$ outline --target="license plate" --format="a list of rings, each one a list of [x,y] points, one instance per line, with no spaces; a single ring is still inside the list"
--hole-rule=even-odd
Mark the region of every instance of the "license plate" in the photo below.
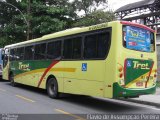
[[[143,86],[143,82],[138,82],[137,81],[136,86],[139,87]]]

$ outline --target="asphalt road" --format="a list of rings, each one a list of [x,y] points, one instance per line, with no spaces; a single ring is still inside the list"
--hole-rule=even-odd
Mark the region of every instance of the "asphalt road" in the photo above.
[[[34,120],[37,119],[44,119],[43,117],[51,116],[48,118],[52,118],[52,120],[57,119],[69,120],[86,119],[91,119],[92,116],[88,116],[86,115],[95,114],[107,114],[105,115],[112,114],[159,114],[160,112],[160,108],[153,106],[135,103],[121,100],[117,100],[100,98],[85,96],[66,95],[62,97],[60,98],[62,99],[52,99],[48,97],[46,91],[44,90],[31,87],[22,85],[19,85],[15,87],[12,87],[9,82],[1,81],[0,82],[0,113],[4,116],[0,116],[0,120],[1,120],[1,117],[16,117],[16,115],[24,115],[19,117],[21,118],[30,119],[34,116]],[[7,116],[6,113],[10,115],[10,116]],[[29,115],[27,114],[32,114],[33,116]],[[49,120],[47,119],[45,118],[45,120]],[[27,117],[24,116],[26,115]]]

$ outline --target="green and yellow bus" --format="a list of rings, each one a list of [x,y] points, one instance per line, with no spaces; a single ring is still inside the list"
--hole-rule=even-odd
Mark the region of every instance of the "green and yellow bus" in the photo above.
[[[143,25],[124,21],[115,21],[86,27],[69,29],[55,33],[43,36],[43,37],[19,43],[11,45],[5,46],[4,64],[3,75],[3,79],[10,80],[11,84],[19,83],[44,89],[46,89],[48,94],[51,98],[58,98],[60,93],[65,93],[103,97],[109,98],[130,97],[137,97],[142,95],[155,93],[157,73],[157,60],[155,40],[155,31]]]

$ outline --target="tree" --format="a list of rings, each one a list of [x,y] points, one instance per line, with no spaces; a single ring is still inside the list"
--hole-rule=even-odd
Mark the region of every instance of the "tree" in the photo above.
[[[72,26],[76,27],[79,26],[86,26],[93,25],[105,22],[108,22],[114,20],[115,18],[113,11],[106,11],[106,9],[108,6],[108,1],[106,0],[74,0],[73,2],[73,6],[78,9],[77,10],[78,12],[81,11],[81,12],[84,11],[84,15],[82,16],[78,16],[78,18],[76,18],[74,24]]]
[[[76,14],[73,9],[72,4],[68,1],[70,0],[23,0],[19,1],[15,0],[7,0],[6,2],[10,3],[17,7],[22,11],[28,22],[30,26],[29,27],[31,38],[35,38],[43,36],[43,35],[53,33],[70,27],[72,22],[73,22],[73,17],[77,15]],[[0,18],[1,16],[0,25],[0,41],[4,42],[0,42],[0,46],[1,48],[3,43],[3,45],[20,42],[26,40],[27,34],[28,26],[25,22],[24,19],[20,13],[14,8],[13,7],[3,3],[0,3]]]
[[[3,47],[4,45],[25,41],[29,33],[30,39],[40,37],[44,35],[52,33],[69,28],[76,26],[83,26],[95,24],[112,20],[114,17],[112,12],[105,12],[102,10],[97,10],[99,5],[103,4],[106,9],[107,5],[107,4],[106,0],[75,0],[71,3],[70,0],[6,0],[7,3],[10,3],[17,7],[23,14],[27,20],[27,25],[22,15],[18,10],[13,7],[6,4],[0,2],[0,18],[1,16],[0,23],[0,47]],[[85,11],[85,15],[83,17],[79,17],[76,13],[81,10]]]
[[[91,14],[92,12],[97,10],[97,6],[98,7],[101,5],[103,5],[104,8],[107,8],[108,2],[107,0],[74,0],[73,4],[76,8],[78,11],[82,11],[82,9],[85,13],[85,15]],[[102,7],[101,9],[103,9]]]
[[[56,0],[55,2],[51,1],[53,2],[48,1],[47,3],[34,1],[32,4],[32,11],[31,13],[32,17],[31,19],[32,23],[31,23],[33,35],[36,37],[38,37],[47,34],[62,30],[66,28],[68,28],[69,24],[70,21],[72,20],[70,14],[71,16],[71,10],[70,12],[69,4],[68,0]]]
[[[89,14],[84,17],[77,19],[75,23],[72,25],[75,27],[84,26],[88,26],[102,23],[111,21],[115,19],[114,13],[111,11],[106,11],[106,12],[102,10],[98,10],[96,11],[95,11],[90,14]]]
[[[15,25],[12,18],[16,15],[20,14],[19,13],[13,6],[9,5],[4,2],[0,2],[0,19],[1,17],[0,22],[0,47],[4,47],[2,46],[4,45],[16,42],[15,40],[14,42],[15,36],[15,32],[16,32],[14,28],[15,26]],[[17,3],[17,1],[15,0],[6,0],[6,2],[16,6],[18,6]]]
[[[72,16],[75,15],[70,6],[69,0],[42,0],[36,1],[38,0],[33,0],[31,1],[30,10],[31,8],[30,12],[27,16],[28,21],[30,21],[30,26],[32,38],[34,38],[42,36],[46,34],[52,33],[68,28],[72,22]],[[27,4],[26,0],[22,0],[21,4],[23,5],[23,9],[25,12],[25,8],[27,7]]]

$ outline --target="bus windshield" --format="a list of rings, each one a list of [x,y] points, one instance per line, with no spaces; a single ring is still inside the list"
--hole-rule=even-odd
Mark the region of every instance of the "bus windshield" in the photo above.
[[[147,52],[151,52],[155,51],[155,46],[154,33],[148,30],[145,30],[145,29],[133,26],[124,26],[123,29],[123,43],[124,47],[127,47],[125,48],[130,49],[138,51]]]

